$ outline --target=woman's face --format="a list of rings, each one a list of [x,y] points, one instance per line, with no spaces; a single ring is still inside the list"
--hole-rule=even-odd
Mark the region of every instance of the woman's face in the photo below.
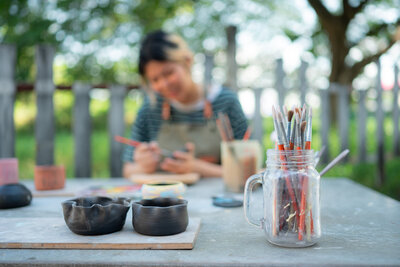
[[[190,67],[179,63],[166,61],[166,62],[152,60],[147,63],[144,69],[145,71],[145,76],[153,90],[161,94],[163,97],[183,103],[190,101],[190,92],[193,86],[193,82],[190,73]]]

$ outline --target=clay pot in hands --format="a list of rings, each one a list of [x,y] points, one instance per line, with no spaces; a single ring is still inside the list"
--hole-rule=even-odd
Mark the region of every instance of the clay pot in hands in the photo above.
[[[44,165],[46,166],[35,166],[34,173],[34,182],[36,190],[53,190],[60,189],[64,188],[65,182],[65,170],[64,166]]]

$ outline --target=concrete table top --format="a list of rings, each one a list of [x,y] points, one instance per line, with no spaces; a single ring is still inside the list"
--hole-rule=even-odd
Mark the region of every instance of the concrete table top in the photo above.
[[[184,198],[189,200],[189,216],[202,218],[201,228],[193,250],[86,250],[32,249],[0,249],[0,265],[53,266],[67,265],[82,266],[227,266],[274,266],[295,265],[318,266],[325,265],[356,266],[400,265],[400,202],[392,199],[345,178],[323,178],[321,186],[321,215],[322,237],[316,245],[306,248],[283,248],[268,243],[262,230],[246,223],[242,208],[220,208],[212,205],[211,196],[223,193],[222,179],[204,179],[189,187]],[[0,210],[0,216],[19,218],[62,216],[61,202],[69,197],[48,197],[34,198],[30,206],[9,210]],[[122,179],[103,180],[89,179],[74,179],[66,181],[69,186],[82,187],[92,184],[130,184]],[[261,194],[255,194],[256,205],[262,206]],[[254,208],[254,212],[259,213],[261,209]],[[131,220],[128,214],[127,220]]]

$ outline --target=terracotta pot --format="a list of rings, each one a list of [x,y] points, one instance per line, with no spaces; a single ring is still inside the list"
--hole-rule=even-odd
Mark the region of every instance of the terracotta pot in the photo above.
[[[11,184],[19,183],[18,182],[18,159],[16,158],[1,158],[0,161],[0,185]]]
[[[64,166],[58,166],[51,165],[47,166],[35,166],[34,173],[34,182],[36,190],[52,190],[61,189],[64,187],[65,183],[65,170]]]

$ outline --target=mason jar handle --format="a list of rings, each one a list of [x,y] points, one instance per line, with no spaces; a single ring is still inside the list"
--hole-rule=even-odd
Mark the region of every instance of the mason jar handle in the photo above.
[[[255,174],[248,178],[245,186],[244,207],[245,219],[246,217],[247,222],[261,228],[262,227],[261,223],[261,219],[255,219],[251,216],[250,211],[250,197],[252,193],[253,189],[253,187],[257,184],[262,184],[262,178],[264,173],[263,172],[261,173]]]

